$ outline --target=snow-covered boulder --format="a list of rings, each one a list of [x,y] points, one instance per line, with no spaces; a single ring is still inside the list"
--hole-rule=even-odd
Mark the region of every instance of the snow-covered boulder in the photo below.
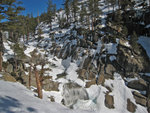
[[[64,84],[63,89],[63,93],[62,94],[64,99],[65,105],[69,107],[73,107],[73,106],[77,101],[78,100],[88,100],[89,99],[88,94],[86,90],[87,89],[85,89],[77,84],[72,82]]]

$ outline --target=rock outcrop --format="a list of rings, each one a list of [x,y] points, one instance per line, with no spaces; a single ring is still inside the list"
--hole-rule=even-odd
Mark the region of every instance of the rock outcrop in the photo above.
[[[133,113],[134,112],[136,111],[136,105],[129,99],[127,99],[127,109],[128,111]]]
[[[109,95],[109,94],[108,92],[105,96],[105,106],[109,108],[109,109],[113,109],[114,107],[114,100],[113,96]]]
[[[141,91],[145,91],[146,90],[148,86],[146,82],[142,79],[141,78],[138,80],[134,80],[128,83],[127,86],[133,89],[140,90]]]

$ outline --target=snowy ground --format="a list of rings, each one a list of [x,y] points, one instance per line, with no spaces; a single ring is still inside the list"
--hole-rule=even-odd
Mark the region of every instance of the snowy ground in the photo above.
[[[13,83],[0,80],[0,113],[131,113],[126,109],[127,107],[127,99],[129,99],[137,106],[136,111],[135,113],[147,113],[147,112],[146,108],[141,106],[141,105],[136,104],[132,94],[132,90],[128,88],[125,84],[124,80],[122,78],[119,74],[115,73],[114,78],[114,80],[106,80],[104,84],[112,89],[112,92],[108,93],[114,97],[114,109],[110,109],[105,106],[105,95],[108,91],[106,88],[100,85],[99,86],[95,85],[93,85],[89,88],[86,89],[89,96],[89,100],[79,100],[74,104],[73,108],[75,108],[74,110],[66,108],[66,107],[54,102],[50,102],[49,100],[45,99],[42,100],[36,97],[34,92],[31,91],[19,83]],[[43,90],[44,96],[49,96],[47,95],[52,94],[52,92],[47,93]],[[59,99],[61,95],[61,92],[59,96],[58,93],[53,92],[58,98]]]
[[[7,82],[0,80],[0,113],[92,113],[93,111],[74,110],[69,109],[57,103],[53,103],[49,101],[47,101],[41,100],[36,97],[35,97],[33,92],[27,89],[22,85],[19,83],[15,83]]]
[[[147,53],[147,54],[149,57],[150,59],[150,37],[140,36],[138,42],[143,46]]]

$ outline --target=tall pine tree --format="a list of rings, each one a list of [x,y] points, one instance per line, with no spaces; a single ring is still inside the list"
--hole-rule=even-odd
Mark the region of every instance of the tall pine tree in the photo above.
[[[6,27],[2,21],[4,20],[2,19],[7,19],[10,23],[8,24],[7,28],[10,29],[11,27],[12,26],[8,27],[8,26],[13,24],[10,22],[13,21],[17,18],[16,17],[21,10],[23,10],[23,8],[17,5],[21,3],[19,2],[18,2],[15,0],[0,0],[0,71],[2,71],[2,60],[3,62],[2,58],[3,46],[2,31],[4,31]]]
[[[99,16],[101,13],[101,11],[99,7],[99,0],[88,0],[89,13],[90,17],[90,18],[92,21],[91,26],[92,24],[92,32],[94,29],[94,24],[96,20]]]
[[[69,21],[70,9],[69,4],[70,6],[70,0],[65,0],[64,7],[67,19],[67,24]]]
[[[77,21],[77,17],[76,19],[77,16],[77,12],[79,11],[78,3],[78,0],[73,0],[72,3],[72,11],[75,23]]]
[[[86,22],[84,21],[86,16],[87,16],[86,6],[85,8],[84,4],[85,5],[84,3],[81,4],[80,17],[80,22],[83,24]]]
[[[47,14],[47,21],[50,25],[50,29],[52,29],[52,19],[54,18],[56,11],[56,4],[55,6],[52,2],[52,0],[50,0],[48,1]]]

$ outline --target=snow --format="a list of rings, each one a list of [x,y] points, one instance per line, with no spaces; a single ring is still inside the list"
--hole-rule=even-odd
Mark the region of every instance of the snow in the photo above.
[[[126,78],[126,81],[129,82],[136,80],[140,80],[136,77],[134,78]]]
[[[28,46],[28,47],[24,52],[27,56],[31,57],[30,53],[36,48],[33,46]]]
[[[110,56],[110,60],[112,61],[116,60],[116,56]]]
[[[22,85],[19,83],[15,83],[7,82],[0,80],[0,113],[34,113],[92,113],[91,111],[77,110],[71,110],[57,103],[39,99],[40,98],[35,97],[33,92],[27,89]]]
[[[68,57],[68,58],[62,61],[62,64],[66,70],[67,70],[70,65],[71,59],[71,57]]]
[[[150,77],[150,73],[140,73],[141,75],[145,75]]]
[[[68,84],[64,84],[63,88],[62,97],[63,95],[65,105],[69,107],[74,106],[76,103],[76,109],[78,105],[77,105],[76,101],[79,100],[88,100],[88,95],[86,90],[84,90],[86,89],[79,86],[75,83],[66,83]],[[80,105],[80,102],[79,103]]]
[[[130,45],[128,41],[127,40],[124,44],[125,46],[130,47]]]
[[[53,91],[48,92],[50,91],[44,91],[43,89],[43,93],[44,97],[43,96],[44,100],[49,100],[47,99],[51,100],[49,98],[50,96],[54,97],[55,102],[59,103],[60,105],[63,98],[61,92]]]
[[[66,70],[68,71],[66,71],[68,75],[67,74],[67,79],[69,79],[73,81],[75,81],[78,77],[78,75],[76,71],[78,68],[76,64],[75,63],[71,63],[69,68]]]
[[[73,63],[70,63],[70,65],[66,72],[67,74],[66,79],[70,80],[75,82],[81,86],[85,86],[85,82],[78,78],[78,75],[76,71],[78,69],[77,64]]]
[[[96,106],[97,107],[95,103],[91,100],[77,100],[76,104],[72,107],[75,109],[89,110],[96,111],[97,110]]]
[[[105,50],[108,50],[108,54],[117,54],[117,48],[118,44],[112,43],[107,43],[109,44],[104,44],[105,46]]]
[[[25,72],[25,75],[29,75],[29,72]]]
[[[13,55],[11,54],[15,54],[14,53],[9,44],[10,43],[3,42],[5,43],[3,43],[6,50],[8,54]]]
[[[97,48],[96,53],[100,53],[100,52],[102,45],[100,40],[99,39]]]
[[[44,70],[45,69],[49,68],[49,64],[47,64],[44,66]]]
[[[147,53],[147,54],[149,57],[150,59],[150,37],[140,36],[138,42],[143,46]]]
[[[42,68],[42,66],[40,65],[38,65],[36,66],[37,70],[41,70]]]
[[[56,66],[50,66],[51,71],[48,72],[49,75],[52,76],[53,80],[55,80],[56,79],[58,74],[60,74],[64,72],[64,67],[61,65],[62,59],[59,59],[56,57],[53,58],[49,57],[48,62],[52,62],[50,63]],[[54,59],[55,59],[55,60],[54,61]]]
[[[0,78],[1,77],[4,75],[0,74]]]
[[[149,24],[144,28],[150,28],[150,24]]]
[[[150,76],[150,73],[145,73],[145,75]]]
[[[25,63],[25,67],[27,67],[27,68],[31,66],[29,64]]]
[[[106,80],[104,84],[112,89],[111,95],[113,95],[114,99],[114,105],[115,109],[113,109],[112,108],[111,113],[129,113],[131,112],[127,111],[128,110],[124,108],[127,108],[127,99],[129,99],[135,104],[136,104],[137,107],[136,112],[134,113],[147,113],[147,112],[146,108],[142,107],[144,106],[138,105],[135,103],[135,100],[132,94],[132,90],[128,88],[125,84],[123,79],[122,79],[121,75],[120,75],[117,73],[115,73],[114,76],[114,80]],[[99,110],[103,113],[105,110],[105,113],[107,113],[108,109],[101,109],[103,110]]]
[[[3,42],[5,50],[5,52],[3,56],[1,57],[3,57],[3,61],[6,62],[6,61],[14,56],[14,53],[12,49],[11,50],[11,45],[12,45],[14,44],[8,41],[7,42]]]

